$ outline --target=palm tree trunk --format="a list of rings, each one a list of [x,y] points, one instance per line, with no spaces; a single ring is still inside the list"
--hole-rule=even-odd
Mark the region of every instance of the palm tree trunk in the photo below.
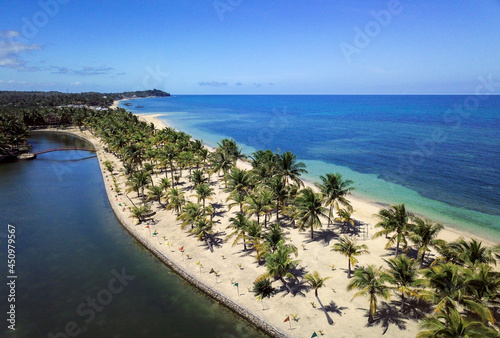
[[[279,278],[279,279],[288,290],[292,295],[293,293],[293,292],[289,285],[288,285],[282,277]]]
[[[312,223],[311,225],[311,239],[313,239],[314,233],[314,229]]]
[[[404,309],[405,301],[404,293],[402,293],[401,296],[401,312],[404,313]]]
[[[349,257],[348,259],[348,279],[352,278],[351,277],[351,263]]]

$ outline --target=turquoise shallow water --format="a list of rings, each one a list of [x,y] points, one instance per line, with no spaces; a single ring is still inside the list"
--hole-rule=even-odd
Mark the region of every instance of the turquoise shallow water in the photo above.
[[[489,96],[478,99],[473,96],[320,96],[296,95],[258,96],[245,95],[217,96],[185,96],[131,100],[132,107],[121,106],[137,113],[147,114],[162,113],[164,120],[174,127],[184,131],[212,146],[225,137],[233,137],[248,155],[257,149],[290,150],[307,164],[309,173],[304,178],[317,182],[319,176],[331,172],[339,172],[355,182],[356,194],[364,198],[389,204],[405,203],[412,211],[467,231],[482,234],[500,242],[500,96]]]
[[[76,326],[69,331],[83,337],[264,337],[245,321],[211,300],[182,280],[147,251],[128,234],[117,221],[109,205],[95,154],[83,151],[67,151],[43,154],[33,161],[20,161],[0,165],[0,256],[2,281],[0,285],[0,337],[49,337],[65,331],[67,323],[74,322]],[[16,331],[7,330],[7,229],[8,223],[16,227]],[[36,134],[31,141],[35,151],[86,144],[68,135]],[[132,279],[119,283],[116,274]]]

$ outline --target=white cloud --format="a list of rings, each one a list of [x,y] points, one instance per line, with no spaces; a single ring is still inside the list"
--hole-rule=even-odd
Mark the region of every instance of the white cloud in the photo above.
[[[14,40],[13,38],[19,37],[20,33],[16,31],[8,30],[10,31],[0,31],[0,67],[10,68],[15,69],[21,71],[35,71],[40,69],[37,67],[29,66],[25,60],[21,56],[21,54],[31,51],[36,50],[40,50],[43,48],[37,44],[28,44]]]
[[[209,81],[208,81],[204,81],[202,82],[198,82],[198,85],[201,86],[218,87],[228,86],[228,82]]]

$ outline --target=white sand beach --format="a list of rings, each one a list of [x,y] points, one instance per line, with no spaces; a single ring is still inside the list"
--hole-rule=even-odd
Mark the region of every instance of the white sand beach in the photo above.
[[[115,213],[126,229],[167,264],[176,266],[179,273],[205,291],[209,290],[215,298],[228,300],[227,304],[234,304],[233,309],[239,312],[248,312],[278,330],[273,334],[294,337],[310,337],[315,332],[326,337],[414,337],[419,332],[418,323],[414,318],[401,315],[380,302],[378,311],[380,315],[373,324],[368,324],[368,300],[363,297],[353,298],[355,291],[347,291],[347,258],[331,249],[333,244],[337,242],[340,233],[337,227],[328,227],[325,222],[322,229],[315,231],[315,240],[310,240],[310,232],[300,232],[295,228],[287,227],[283,228],[290,242],[298,248],[299,272],[298,283],[294,285],[296,295],[289,294],[278,279],[272,283],[279,291],[273,298],[257,301],[251,289],[256,278],[266,272],[266,267],[256,262],[254,251],[244,251],[242,242],[232,247],[232,241],[224,241],[230,217],[234,215],[237,208],[228,211],[226,204],[227,193],[223,191],[223,183],[217,173],[211,176],[215,194],[210,202],[222,205],[216,212],[214,230],[219,241],[211,253],[204,242],[180,227],[181,223],[173,212],[165,210],[156,202],[153,206],[155,222],[136,224],[128,209],[132,202],[138,203],[142,200],[134,193],[124,194],[126,179],[120,172],[121,162],[112,154],[105,151],[102,144],[87,131],[72,129],[72,133],[85,137],[96,146],[97,153],[110,203]],[[385,266],[384,260],[393,256],[393,252],[385,249],[386,240],[383,236],[372,241],[371,237],[375,231],[373,227],[378,221],[375,215],[380,209],[377,205],[355,198],[349,198],[355,210],[354,218],[362,223],[362,231],[355,237],[359,244],[367,244],[370,254],[359,256],[359,266],[370,264]],[[326,287],[319,289],[319,298],[334,322],[330,326],[313,291],[303,279],[305,273],[318,271],[322,277],[331,277],[326,282]],[[112,162],[115,168],[115,178],[122,192],[116,195],[111,177],[102,164],[105,160]],[[181,185],[190,201],[197,202],[187,178],[188,170],[182,176]],[[450,241],[460,237],[460,232],[448,228],[440,233],[440,238]],[[155,115],[140,117],[158,128],[166,127]],[[394,295],[386,304],[394,303],[392,309],[396,308],[400,298]],[[251,169],[250,163],[239,161],[238,166],[244,169]],[[488,245],[497,244],[485,239],[478,238]],[[155,174],[154,183],[159,182],[160,176]],[[213,268],[218,274],[209,273]],[[284,322],[289,316],[290,322]]]

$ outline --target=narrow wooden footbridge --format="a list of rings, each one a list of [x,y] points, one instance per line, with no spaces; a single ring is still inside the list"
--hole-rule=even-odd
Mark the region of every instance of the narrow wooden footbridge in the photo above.
[[[60,151],[81,150],[83,151],[96,152],[96,150],[94,149],[83,148],[77,147],[72,147],[70,148],[56,148],[33,153],[34,155],[38,155],[51,152]]]

